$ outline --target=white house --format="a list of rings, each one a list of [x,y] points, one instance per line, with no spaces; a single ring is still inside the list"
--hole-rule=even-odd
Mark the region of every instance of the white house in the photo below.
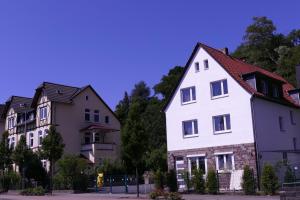
[[[240,184],[244,165],[249,165],[254,171],[256,177],[259,182],[261,169],[266,162],[275,164],[279,161],[286,160],[293,166],[300,166],[300,111],[299,90],[295,89],[292,85],[280,76],[244,62],[228,55],[228,49],[218,50],[202,44],[198,43],[195,48],[185,67],[184,73],[164,109],[166,116],[167,131],[168,167],[177,169],[177,176],[180,187],[185,187],[181,172],[186,170],[190,172],[196,168],[200,168],[206,173],[211,168],[219,171],[220,188],[225,189],[241,189]]]

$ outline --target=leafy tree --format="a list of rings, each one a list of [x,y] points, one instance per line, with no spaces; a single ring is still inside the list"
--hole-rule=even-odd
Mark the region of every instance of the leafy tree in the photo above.
[[[104,160],[102,166],[96,170],[98,171],[96,172],[101,172],[105,174],[105,175],[110,174],[125,174],[126,172],[125,166],[121,162],[117,161],[112,162],[111,160],[106,160],[108,159]]]
[[[130,100],[127,92],[125,92],[124,97],[119,103],[116,107],[116,111],[115,112],[117,116],[120,121],[121,125],[124,125],[126,121],[128,115],[130,104]]]
[[[252,171],[248,165],[247,164],[244,168],[244,170],[242,180],[242,187],[244,191],[245,194],[247,195],[251,195],[255,194],[256,190],[255,192],[255,182],[253,170]]]
[[[208,170],[208,171],[206,183],[207,192],[210,194],[217,194],[218,192],[218,183],[217,176],[215,170],[211,169]]]
[[[43,139],[41,149],[41,156],[46,159],[49,160],[50,164],[50,172],[49,170],[50,178],[50,191],[52,191],[52,183],[54,168],[55,163],[62,157],[65,145],[64,145],[62,136],[61,135],[58,131],[57,133],[55,126],[50,126],[50,128],[48,132],[48,135]]]
[[[162,171],[158,169],[154,174],[154,178],[155,188],[158,190],[163,190],[164,188],[165,181],[163,180],[165,180],[165,176],[163,172]]]
[[[275,171],[272,165],[268,164],[265,164],[263,168],[261,180],[262,190],[263,190],[265,194],[272,195],[274,195],[277,190],[279,187],[278,181],[278,177],[276,176]]]
[[[5,170],[7,168],[11,169],[12,162],[11,157],[12,151],[9,146],[8,141],[8,133],[7,131],[2,134],[2,138],[0,144],[0,170]]]
[[[172,92],[175,88],[179,80],[183,73],[184,69],[185,68],[180,66],[176,66],[168,72],[168,75],[164,75],[159,83],[154,86],[154,90],[156,95],[158,94],[162,95],[162,96],[165,100],[169,98]]]
[[[205,190],[205,181],[203,177],[204,174],[202,170],[200,169],[195,169],[193,172],[192,182],[195,190],[197,193],[204,194]]]

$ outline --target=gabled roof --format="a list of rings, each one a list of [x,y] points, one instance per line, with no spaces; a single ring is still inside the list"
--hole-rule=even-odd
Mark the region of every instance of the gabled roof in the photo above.
[[[15,113],[21,113],[27,111],[32,111],[33,109],[32,107],[31,109],[32,99],[32,98],[16,96],[11,96],[6,102],[1,115],[1,118],[4,118],[6,114],[7,113],[9,108],[13,108]]]
[[[176,87],[173,91],[170,97],[165,105],[163,109],[165,111],[178,88],[182,80],[193,60],[199,48],[203,48],[217,63],[225,69],[227,73],[233,77],[245,90],[254,96],[260,97],[269,100],[295,107],[300,107],[292,99],[289,95],[287,91],[295,89],[293,85],[289,83],[282,77],[274,73],[268,71],[257,66],[246,63],[242,61],[231,56],[225,54],[221,51],[213,48],[201,43],[197,43],[186,65],[183,73]],[[259,73],[272,79],[282,82],[283,94],[283,99],[277,100],[269,97],[262,93],[258,92],[254,89],[244,81],[242,75],[251,73]]]

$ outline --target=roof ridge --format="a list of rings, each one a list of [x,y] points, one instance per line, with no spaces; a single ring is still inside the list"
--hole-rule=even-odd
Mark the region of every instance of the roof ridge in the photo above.
[[[45,81],[41,84],[48,84],[61,86],[75,88],[80,89],[80,87],[67,85],[63,84],[50,82]]]

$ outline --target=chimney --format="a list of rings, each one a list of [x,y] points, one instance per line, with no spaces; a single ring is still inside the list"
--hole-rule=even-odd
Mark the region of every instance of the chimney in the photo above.
[[[299,63],[296,67],[296,74],[297,88],[300,88],[300,65]]]
[[[229,51],[227,47],[224,48],[220,50],[224,53],[222,54],[229,55]]]

